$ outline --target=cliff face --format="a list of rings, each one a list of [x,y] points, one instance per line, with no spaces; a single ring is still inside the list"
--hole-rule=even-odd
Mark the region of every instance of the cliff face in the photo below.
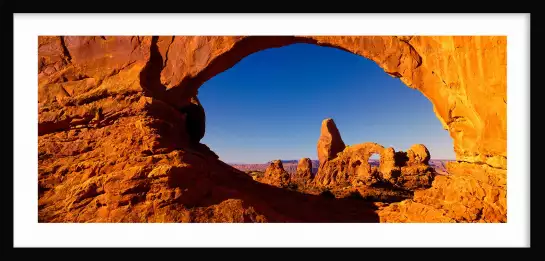
[[[236,222],[311,220],[295,206],[300,196],[289,197],[290,203],[279,203],[286,195],[276,190],[255,189],[262,186],[218,160],[215,154],[199,142],[205,133],[205,110],[196,99],[197,91],[201,84],[253,52],[294,43],[310,43],[339,48],[371,59],[393,77],[398,77],[410,87],[419,90],[432,102],[436,114],[453,139],[458,163],[449,165],[450,176],[436,179],[431,188],[416,196],[413,203],[403,202],[387,208],[381,218],[385,222],[410,221],[406,216],[422,208],[438,217],[426,220],[506,221],[505,191],[506,175],[506,37],[427,36],[401,37],[391,36],[335,37],[253,37],[235,36],[223,37],[73,36],[43,36],[38,38],[39,168],[39,218],[41,222],[86,221],[117,222],[121,221],[142,222],[198,222],[230,220]],[[320,201],[305,211],[315,211],[314,220],[341,220],[340,216],[320,212]],[[456,205],[444,197],[461,193],[465,201]],[[263,190],[274,196],[265,196]]]

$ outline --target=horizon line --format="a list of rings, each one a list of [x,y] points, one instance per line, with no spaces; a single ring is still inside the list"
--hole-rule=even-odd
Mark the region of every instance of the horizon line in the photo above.
[[[255,163],[247,162],[224,162],[230,165],[250,164],[267,164],[273,161],[271,159],[271,161]],[[450,161],[456,161],[456,159],[444,159],[436,158],[432,158],[429,160],[433,160]],[[298,161],[301,159],[297,160],[285,160],[279,159],[282,161]],[[311,159],[311,161],[320,161],[317,159]],[[368,159],[371,160],[375,161],[378,159]]]

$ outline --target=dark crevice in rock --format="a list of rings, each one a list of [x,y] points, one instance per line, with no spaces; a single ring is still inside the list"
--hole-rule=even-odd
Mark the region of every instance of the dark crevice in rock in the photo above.
[[[179,101],[172,99],[166,99],[167,96],[171,95],[165,86],[161,83],[160,76],[166,62],[163,62],[163,58],[160,53],[157,45],[159,37],[153,35],[150,50],[150,57],[140,74],[140,81],[141,85],[144,90],[144,96],[151,97],[163,103],[175,111],[180,113],[180,115],[185,114],[185,124],[186,130],[192,142],[192,145],[196,145],[204,135],[204,110],[201,105],[190,103],[180,107],[174,106],[172,105]],[[170,49],[172,43],[171,41],[168,48]],[[176,98],[181,99],[180,95],[175,97]],[[174,39],[173,35],[172,42]]]
[[[453,117],[452,114],[457,105],[456,101],[451,108],[450,107],[447,115],[446,124],[449,125],[449,130],[450,128],[450,123],[454,122],[453,121]]]
[[[140,73],[140,83],[144,91],[144,95],[148,97],[152,97],[156,98],[160,100],[165,100],[163,93],[165,93],[166,87],[161,84],[160,77],[161,72],[163,68],[163,59],[159,51],[157,43],[159,38],[158,36],[152,36],[150,47],[150,56],[148,61]]]
[[[130,187],[121,193],[121,195],[133,194],[146,193],[150,190],[151,186],[149,183],[145,182],[140,182],[142,183],[139,183],[134,186]]]
[[[71,96],[64,86],[63,84],[59,84],[61,88],[64,92],[64,94],[68,96],[68,97],[72,97]]]
[[[451,128],[450,125],[452,123],[457,123],[466,122],[467,120],[467,118],[462,116],[453,116],[453,112],[456,108],[457,107],[457,103],[454,103],[452,107],[450,109],[449,107],[448,116],[446,123],[449,127],[449,129]]]
[[[56,132],[58,132],[66,130],[70,128],[70,123],[71,119],[66,119],[64,120],[52,122],[45,122],[39,123],[38,128],[38,136],[40,136]]]
[[[75,195],[75,198],[74,203],[77,203],[89,198],[98,196],[99,195],[106,193],[98,187],[96,183],[95,185],[94,183],[89,186]]]
[[[481,220],[483,213],[483,208],[479,208],[477,213],[476,216],[475,220],[477,220],[475,221]]]
[[[190,145],[197,145],[204,136],[205,134],[205,112],[203,107],[196,104],[191,104],[184,107],[179,110],[179,112],[186,115],[185,120],[186,125],[186,129],[189,139],[191,143]]]
[[[500,167],[496,167],[488,164],[488,163],[477,161],[473,162],[461,160],[458,160],[455,162],[459,163],[476,164],[474,165],[486,166],[494,169],[503,170],[507,170],[505,169]]]
[[[398,72],[385,72],[388,74],[392,76],[393,77],[397,78],[401,78],[403,76]]]
[[[169,44],[165,53],[165,59],[163,63],[163,68],[166,67],[168,59],[168,56],[170,48],[174,41],[175,37],[176,36],[172,36],[171,41]]]
[[[459,116],[453,116],[452,119],[451,123],[452,122],[463,122],[467,121],[465,117]]]
[[[449,87],[447,83],[446,84],[445,80],[442,79],[438,74],[433,71],[432,70],[432,74],[438,77],[443,83],[446,87]]]
[[[63,50],[63,54],[67,57],[67,61],[70,63],[72,60],[72,58],[68,49],[66,46],[64,39],[64,37],[62,36],[58,37],[60,38],[60,42]]]
[[[415,69],[419,68],[422,64],[422,57],[411,44],[407,41],[402,41],[405,42],[408,46],[409,48],[413,58],[416,60],[417,64],[413,69]]]

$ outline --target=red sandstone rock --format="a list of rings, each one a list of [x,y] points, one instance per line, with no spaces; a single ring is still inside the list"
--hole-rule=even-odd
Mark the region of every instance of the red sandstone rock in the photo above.
[[[396,158],[395,157],[396,153],[394,149],[390,147],[382,150],[381,154],[380,152],[380,157],[379,170],[381,174],[383,179],[387,180],[392,183],[395,183],[395,179],[401,174],[397,167],[399,163],[396,163]],[[398,158],[397,162],[401,162]]]
[[[413,161],[407,160],[406,153],[402,152],[396,152],[391,148],[387,148],[375,143],[369,142],[348,147],[334,158],[325,162],[319,169],[314,181],[317,186],[338,187],[359,186],[361,185],[370,186],[382,180],[403,188],[411,190],[430,187],[434,176],[433,168],[423,162],[429,162],[429,151],[427,157],[420,158],[413,156]],[[369,165],[369,158],[375,153],[380,155],[380,163],[379,168]],[[417,146],[412,146],[427,152],[426,146],[420,144]],[[412,155],[416,154],[411,151]]]
[[[310,184],[313,178],[312,171],[312,161],[308,158],[302,158],[298,163],[297,167],[296,172],[291,179],[295,182],[302,185],[305,185]]]
[[[210,206],[205,208],[198,208],[195,212],[195,214],[191,215],[192,220],[189,222],[210,223],[260,223],[267,222],[267,220],[264,216],[257,213],[256,212],[253,207],[245,207],[243,201],[233,199],[229,199],[224,201],[219,204]]]
[[[390,176],[390,181],[398,186],[412,190],[426,188],[430,187],[435,176],[435,171],[429,164],[430,155],[429,152],[425,146],[421,144],[417,144],[412,146],[407,152],[397,152],[395,156],[396,160],[396,167],[390,172],[392,173],[399,172],[399,175]]]
[[[289,185],[290,179],[290,174],[288,173],[284,170],[282,162],[279,160],[275,160],[270,163],[269,167],[265,170],[264,176],[261,182],[275,186],[280,187],[286,187]]]
[[[447,166],[451,176],[436,176],[431,188],[415,192],[414,199],[408,202],[395,203],[378,211],[382,222],[405,222],[426,220],[426,222],[444,222],[450,220],[458,222],[507,222],[506,189],[506,171],[484,165],[450,162]],[[420,213],[422,208],[429,209],[429,213]]]
[[[413,164],[428,164],[430,159],[430,154],[427,148],[422,144],[415,144],[407,151],[408,163],[408,164],[412,165]]]
[[[432,102],[437,117],[451,133],[459,160],[474,162],[485,162],[493,166],[506,168],[506,124],[505,120],[506,108],[506,37],[428,36],[397,37],[393,36],[316,36],[246,37],[236,36],[227,37],[165,37],[165,47],[157,52],[161,62],[161,83],[165,85],[173,98],[172,102],[181,106],[196,94],[198,88],[202,83],[234,65],[244,57],[259,50],[296,43],[311,43],[339,48],[373,60],[389,74],[400,79],[410,87],[420,90]],[[488,88],[482,87],[481,82],[488,82]],[[483,65],[483,56],[489,64]],[[462,97],[471,97],[470,103]],[[476,70],[480,74],[473,74]],[[186,99],[179,99],[180,95]],[[495,112],[501,111],[502,115]]]
[[[379,208],[378,212],[380,217],[381,222],[390,223],[454,223],[456,221],[446,216],[444,211],[430,206],[419,203],[417,203],[412,200],[407,200],[399,203],[395,203],[387,206]]]
[[[382,153],[383,147],[378,144],[370,142],[347,147],[343,152],[339,153],[337,157],[330,160],[321,165],[315,178],[315,182],[318,186],[345,187],[360,183],[368,185],[378,182],[378,169],[377,169],[369,164],[369,157],[374,153]]]
[[[181,113],[192,101],[202,83],[254,52],[268,48],[303,42],[340,48],[373,60],[389,74],[400,79],[410,87],[421,91],[433,104],[436,115],[451,135],[458,160],[469,162],[449,165],[450,176],[436,178],[432,188],[418,192],[413,200],[387,206],[378,212],[382,222],[401,222],[424,221],[507,222],[505,175],[507,158],[506,89],[506,36],[415,36],[411,37],[379,36],[291,36],[268,37],[261,36],[189,37],[87,36],[51,37],[39,36],[38,41],[38,160],[38,216],[40,222],[261,222],[376,222],[373,206],[356,201],[338,201],[291,192],[261,184],[221,162],[212,151],[195,143],[204,132],[204,115]],[[416,159],[425,154],[412,150]],[[322,154],[329,158],[331,150]]]
[[[312,163],[310,159],[311,158],[302,158],[297,165],[296,176],[306,180],[308,180],[312,179]]]
[[[318,154],[318,158],[321,166],[323,164],[327,161],[336,157],[338,153],[344,150],[345,145],[337,128],[333,120],[334,119],[326,119],[322,121],[321,132],[317,147]]]

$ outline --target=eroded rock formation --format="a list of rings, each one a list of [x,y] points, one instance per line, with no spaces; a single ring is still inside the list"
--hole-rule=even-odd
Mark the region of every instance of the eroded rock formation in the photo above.
[[[284,170],[283,166],[282,161],[278,160],[273,160],[267,168],[264,174],[264,176],[261,182],[275,186],[280,187],[286,187],[289,185],[290,179],[290,174]]]
[[[407,164],[411,165],[428,164],[430,159],[430,154],[427,148],[422,144],[415,144],[406,152],[408,160]]]
[[[380,145],[375,143],[363,143],[345,148],[337,157],[331,159],[321,163],[316,176],[314,180],[316,185],[322,186],[341,187],[347,187],[358,182],[362,182],[369,185],[378,181],[378,169],[369,165],[369,157],[374,153],[381,153],[384,148]]]
[[[310,197],[260,184],[218,160],[217,156],[205,146],[196,142],[204,135],[204,110],[194,114],[184,112],[185,108],[194,104],[198,88],[207,80],[232,66],[246,56],[260,50],[296,43],[309,43],[339,48],[373,60],[386,72],[423,93],[433,103],[435,113],[453,139],[457,160],[465,162],[448,165],[451,175],[435,179],[432,188],[418,192],[413,200],[389,205],[378,211],[382,222],[443,221],[506,221],[506,169],[507,165],[506,82],[506,36],[408,36],[282,36],[276,37],[254,36],[153,36],[39,36],[38,41],[38,96],[39,222],[205,222],[212,221],[255,222],[337,222],[341,221],[374,222],[372,207],[361,203],[346,203]],[[420,152],[413,150],[416,161]]]
[[[332,119],[328,118],[328,119],[323,120],[321,127],[321,131],[318,143],[317,145],[318,157],[321,165],[327,161],[336,157],[338,153],[345,149],[345,145],[338,130],[336,125]]]
[[[321,165],[315,178],[315,184],[319,186],[334,187],[343,187],[364,185],[369,186],[382,181],[388,182],[396,186],[411,190],[426,188],[430,186],[434,176],[433,168],[426,163],[429,161],[429,153],[427,149],[424,145],[420,144],[413,145],[407,152],[395,152],[393,148],[386,148],[376,143],[368,142],[347,147],[335,158],[327,161]],[[378,167],[369,165],[369,158],[374,154],[380,154],[380,164]],[[412,155],[411,158],[407,158],[407,154]]]
[[[297,172],[293,175],[292,180],[297,183],[305,185],[311,183],[313,178],[312,169],[312,161],[308,158],[302,158],[298,163],[296,171]]]
[[[391,204],[378,211],[381,222],[507,222],[506,187],[506,171],[485,165],[474,166],[474,164],[467,163],[449,162],[446,167],[452,172],[450,176],[438,176],[434,178],[432,188],[415,192],[414,199]]]
[[[432,167],[428,164],[430,159],[430,154],[426,147],[422,144],[415,144],[406,152],[397,152],[396,161],[396,168],[392,169],[391,173],[399,172],[401,174],[397,177],[394,175],[390,177],[390,182],[405,188],[411,189],[411,190],[430,187],[432,183],[435,173]]]

